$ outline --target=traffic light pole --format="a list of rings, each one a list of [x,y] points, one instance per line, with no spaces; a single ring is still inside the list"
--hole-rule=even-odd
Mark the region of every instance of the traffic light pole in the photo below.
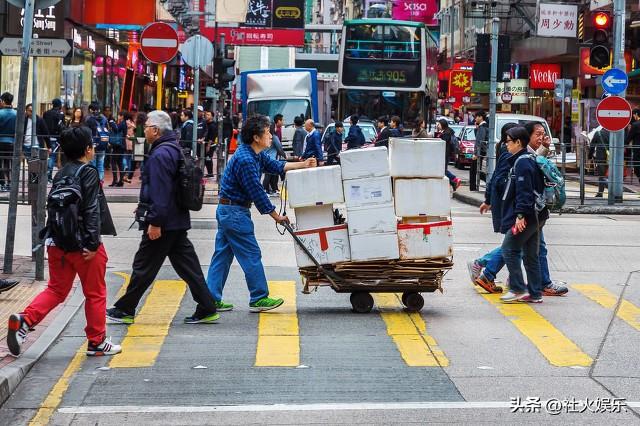
[[[623,201],[624,154],[624,130],[610,133],[610,152],[613,153],[609,157],[608,205],[613,205],[614,203]],[[625,0],[614,0],[614,20],[613,67],[626,72],[624,53]],[[625,97],[625,91],[618,96]]]
[[[218,135],[217,158],[217,171],[218,179],[220,179],[224,171],[226,159],[226,145],[224,140],[223,129],[224,113],[225,91],[223,88],[223,84],[219,84],[218,122]],[[225,57],[225,35],[221,33],[220,37],[218,54],[223,58]],[[220,70],[222,76],[222,70]]]
[[[489,135],[487,145],[487,171],[486,182],[489,183],[495,168],[496,155],[495,148],[495,142],[494,138],[496,126],[496,120],[497,98],[496,94],[497,88],[497,75],[499,27],[500,19],[494,16],[492,19],[491,44],[491,64],[490,87],[490,104]]]

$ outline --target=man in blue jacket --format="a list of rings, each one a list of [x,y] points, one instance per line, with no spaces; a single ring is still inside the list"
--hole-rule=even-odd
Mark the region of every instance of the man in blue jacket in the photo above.
[[[0,192],[9,192],[11,184],[11,159],[13,155],[13,147],[15,140],[16,122],[17,112],[12,106],[13,96],[10,92],[5,92],[0,97]]]
[[[364,135],[361,129],[357,124],[360,118],[356,115],[352,115],[350,119],[350,126],[348,134],[344,141],[347,142],[347,150],[352,149],[361,148],[366,142]]]
[[[144,231],[140,245],[133,262],[131,279],[124,295],[107,312],[107,318],[110,323],[133,324],[136,307],[146,291],[153,282],[167,256],[178,274],[187,284],[197,307],[193,315],[184,319],[186,324],[212,323],[219,319],[214,300],[208,290],[198,257],[187,235],[190,225],[189,211],[178,206],[176,198],[177,187],[176,178],[180,156],[180,147],[173,130],[170,116],[162,111],[151,111],[148,116],[144,129],[146,139],[151,145],[151,149],[142,171],[142,184],[136,217]]]
[[[305,160],[311,158],[316,158],[319,164],[323,159],[323,153],[320,133],[315,129],[315,124],[312,119],[308,119],[304,125],[307,135],[304,141],[302,159]]]

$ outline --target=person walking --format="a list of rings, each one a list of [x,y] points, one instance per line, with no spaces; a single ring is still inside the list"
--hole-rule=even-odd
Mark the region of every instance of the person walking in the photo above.
[[[178,188],[176,180],[180,157],[180,146],[176,138],[169,115],[163,111],[157,110],[148,114],[144,128],[145,137],[151,144],[151,149],[142,171],[142,182],[140,192],[140,201],[136,213],[136,217],[143,231],[142,240],[133,261],[131,278],[124,295],[106,312],[108,321],[115,323],[133,324],[136,310],[141,298],[154,281],[167,256],[178,274],[188,285],[193,298],[197,305],[195,312],[183,321],[188,324],[203,323],[213,323],[219,319],[216,309],[215,302],[207,289],[205,280],[197,254],[187,234],[191,226],[189,211],[180,207],[177,202],[177,194]]]
[[[206,129],[205,146],[205,166],[207,173],[204,177],[213,177],[213,159],[215,153],[218,129],[218,123],[215,121],[214,116],[212,111],[206,111],[205,114]]]
[[[24,127],[23,153],[26,159],[31,157],[32,141],[33,132],[35,131],[36,139],[36,143],[35,147],[49,148],[49,136],[48,138],[49,131],[43,119],[36,114],[35,117],[35,126],[33,120],[34,113],[32,104],[27,104],[25,111],[26,118]]]
[[[85,120],[86,125],[91,129],[95,147],[94,157],[93,158],[92,163],[98,170],[101,182],[104,181],[104,167],[106,152],[109,142],[109,136],[107,119],[101,112],[99,103],[94,102],[90,104],[89,109],[90,114]]]
[[[597,198],[602,198],[604,191],[607,187],[608,183],[607,176],[608,178],[608,164],[610,135],[608,130],[601,128],[600,130],[596,131],[592,140],[591,141],[589,153],[591,158],[593,158],[596,168],[596,172],[598,176],[598,191],[595,196]]]
[[[85,119],[84,114],[82,109],[83,108],[77,107],[73,109],[73,113],[72,114],[71,119],[67,125],[68,129],[69,128],[77,127],[85,125]]]
[[[307,134],[304,141],[303,148],[303,153],[301,159],[305,160],[309,158],[316,158],[320,166],[323,160],[323,153],[320,132],[315,128],[315,124],[312,119],[308,119],[305,123],[304,127]]]
[[[389,138],[391,137],[391,131],[388,124],[389,124],[387,117],[383,116],[380,116],[377,121],[377,126],[379,130],[378,136],[377,136],[375,144],[376,147],[388,147]]]
[[[461,179],[457,177],[451,172],[448,169],[449,158],[451,158],[451,153],[454,148],[453,147],[456,142],[456,137],[452,129],[450,128],[447,120],[443,118],[438,121],[436,125],[439,134],[439,138],[445,141],[445,174],[448,179],[453,191],[457,190],[461,184]]]
[[[327,154],[327,160],[326,165],[340,164],[340,160],[339,156],[342,149],[342,145],[344,132],[344,126],[342,122],[338,121],[339,122],[335,122],[334,127],[335,131],[327,135],[328,140],[327,140],[325,145]]]
[[[193,129],[194,125],[193,118],[193,112],[187,109],[183,109],[180,115],[181,124],[180,129],[180,143],[181,147],[191,150],[192,148]]]
[[[632,112],[633,121],[631,125],[630,129],[625,139],[625,143],[631,148],[632,152],[632,159],[634,172],[636,176],[640,181],[640,108],[635,108]]]
[[[294,123],[295,131],[293,136],[292,143],[293,155],[296,160],[300,160],[303,153],[304,141],[306,137],[306,132],[303,127],[304,123],[304,119],[300,116],[296,116],[294,119]]]
[[[265,155],[273,160],[286,159],[286,155],[281,144],[280,137],[277,135],[278,131],[278,127],[277,123],[282,123],[282,114],[277,114],[274,118],[274,123],[269,130],[272,132],[272,143],[270,147],[265,150]],[[279,177],[277,174],[265,173],[263,181],[263,187],[269,196],[277,196],[280,194],[278,184]]]
[[[109,124],[111,129],[110,143],[111,149],[111,169],[113,177],[110,187],[123,187],[126,171],[125,167],[126,163],[125,157],[127,144],[127,121],[129,118],[129,113],[123,110],[118,113],[117,122],[112,120]]]
[[[479,186],[478,177],[478,171],[482,169],[482,158],[485,153],[487,143],[489,143],[489,129],[488,124],[486,121],[486,115],[484,111],[478,111],[475,115],[476,130],[475,134],[476,138],[474,146],[474,153],[470,167],[469,177],[470,175],[469,185],[471,191],[477,191]]]
[[[253,202],[261,214],[270,216],[278,223],[289,222],[288,218],[277,213],[260,183],[260,175],[265,172],[282,176],[286,172],[291,170],[314,167],[318,164],[315,158],[310,158],[302,162],[290,162],[271,160],[264,152],[272,143],[269,118],[257,114],[247,119],[241,130],[241,143],[225,169],[220,185],[219,202],[216,212],[218,227],[215,242],[215,250],[212,256],[208,273],[207,284],[219,311],[231,311],[234,305],[223,301],[223,291],[234,256],[243,270],[250,293],[249,308],[251,312],[267,311],[279,307],[285,302],[281,299],[270,298],[265,272],[261,259],[261,252],[255,236],[250,207]]]
[[[48,168],[47,175],[49,183],[52,183],[53,170],[57,163],[58,156],[59,142],[60,135],[64,127],[65,118],[62,112],[62,101],[57,98],[52,100],[52,108],[43,114],[43,119],[49,132],[49,149]]]
[[[86,334],[88,342],[86,355],[91,356],[114,355],[121,352],[121,346],[114,344],[106,335],[105,312],[107,293],[105,275],[108,258],[100,235],[116,235],[115,230],[101,186],[98,171],[89,164],[94,156],[94,149],[91,130],[84,126],[63,131],[60,138],[61,148],[69,162],[55,175],[52,192],[67,185],[70,179],[78,185],[82,195],[78,203],[79,208],[75,220],[79,232],[73,236],[59,235],[60,229],[52,225],[53,218],[49,216],[45,235],[50,278],[45,289],[20,313],[14,313],[9,317],[7,344],[12,354],[18,357],[29,332],[36,326],[56,307],[65,300],[71,289],[76,276],[79,276],[85,298]],[[73,248],[66,247],[63,243],[69,244],[69,237],[73,238]]]
[[[426,122],[423,118],[418,118],[416,121],[415,126],[412,132],[412,137],[418,139],[422,139],[427,138],[429,137],[428,133],[426,129]]]
[[[505,236],[502,246],[502,254],[506,265],[509,271],[509,291],[500,298],[503,303],[518,302],[542,303],[542,282],[540,270],[539,248],[540,244],[540,232],[550,214],[546,206],[541,207],[537,205],[536,194],[542,194],[544,190],[544,178],[535,161],[534,157],[528,153],[529,133],[524,127],[515,127],[507,131],[506,144],[508,152],[513,155],[507,160],[512,169],[506,185],[503,197],[503,211],[500,230]],[[523,262],[527,276],[527,284],[525,285],[522,273]]]
[[[347,149],[354,149],[361,148],[366,142],[364,135],[361,128],[357,124],[359,120],[359,115],[352,115],[350,118],[350,126],[347,137],[345,138],[345,142],[347,142]]]
[[[133,131],[134,137],[130,139],[130,143],[126,146],[129,166],[127,171],[127,175],[124,179],[126,183],[131,183],[134,177],[135,170],[140,166],[141,162],[134,159],[134,153],[136,144],[144,144],[143,148],[146,152],[147,141],[145,139],[145,123],[147,119],[147,114],[144,112],[137,112],[135,119],[135,126]],[[142,139],[142,142],[138,142]]]
[[[6,192],[10,191],[11,185],[11,175],[13,148],[15,141],[16,123],[17,113],[12,104],[14,98],[12,94],[8,92],[4,92],[0,97],[0,192]]]

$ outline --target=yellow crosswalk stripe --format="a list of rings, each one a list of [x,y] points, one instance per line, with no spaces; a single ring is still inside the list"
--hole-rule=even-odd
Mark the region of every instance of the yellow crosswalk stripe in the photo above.
[[[576,284],[571,287],[575,289],[591,300],[606,308],[611,310],[615,309],[618,300],[617,296],[607,290],[599,285],[593,284]],[[640,308],[627,300],[623,299],[617,314],[618,317],[637,330],[640,331]]]
[[[499,312],[511,321],[519,331],[533,343],[540,352],[552,365],[560,367],[581,366],[590,366],[593,360],[590,356],[585,353],[572,341],[528,304],[524,303],[501,303],[500,298],[501,294],[488,294],[478,290],[484,298],[497,308]]]
[[[256,367],[296,367],[300,365],[300,347],[299,328],[296,303],[296,283],[292,281],[269,281],[270,298],[284,298],[284,305],[273,311],[259,313],[258,336],[255,364]]]
[[[426,323],[419,313],[410,313],[402,311],[402,305],[397,294],[386,293],[374,294],[374,299],[387,328],[387,333],[392,339],[406,364],[412,367],[430,367],[439,366],[444,367],[449,365],[449,361],[442,350],[438,346],[434,338],[427,333]]]
[[[186,289],[185,281],[175,280],[158,280],[153,285],[144,305],[135,319],[135,323],[127,327],[127,333],[122,342],[122,353],[114,357],[108,365],[112,368],[124,368],[147,367],[153,366],[168,333],[172,320],[178,310]]]

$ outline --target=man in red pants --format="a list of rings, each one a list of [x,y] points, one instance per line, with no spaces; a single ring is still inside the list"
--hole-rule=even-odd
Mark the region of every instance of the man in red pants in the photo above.
[[[106,234],[115,235],[115,229],[101,187],[97,169],[87,164],[94,156],[91,134],[89,128],[79,127],[64,131],[61,136],[61,148],[69,162],[56,174],[48,203],[49,214],[45,236],[46,240],[50,278],[46,289],[38,295],[22,313],[10,315],[7,343],[12,355],[18,356],[29,331],[43,320],[49,312],[65,300],[71,289],[75,276],[79,275],[85,299],[86,333],[88,341],[87,356],[113,355],[121,352],[121,347],[112,343],[106,336],[106,291],[105,274],[108,257],[99,236]],[[81,195],[76,198],[66,198],[61,204],[60,210],[54,211],[56,205],[55,200],[61,200],[75,192]]]

